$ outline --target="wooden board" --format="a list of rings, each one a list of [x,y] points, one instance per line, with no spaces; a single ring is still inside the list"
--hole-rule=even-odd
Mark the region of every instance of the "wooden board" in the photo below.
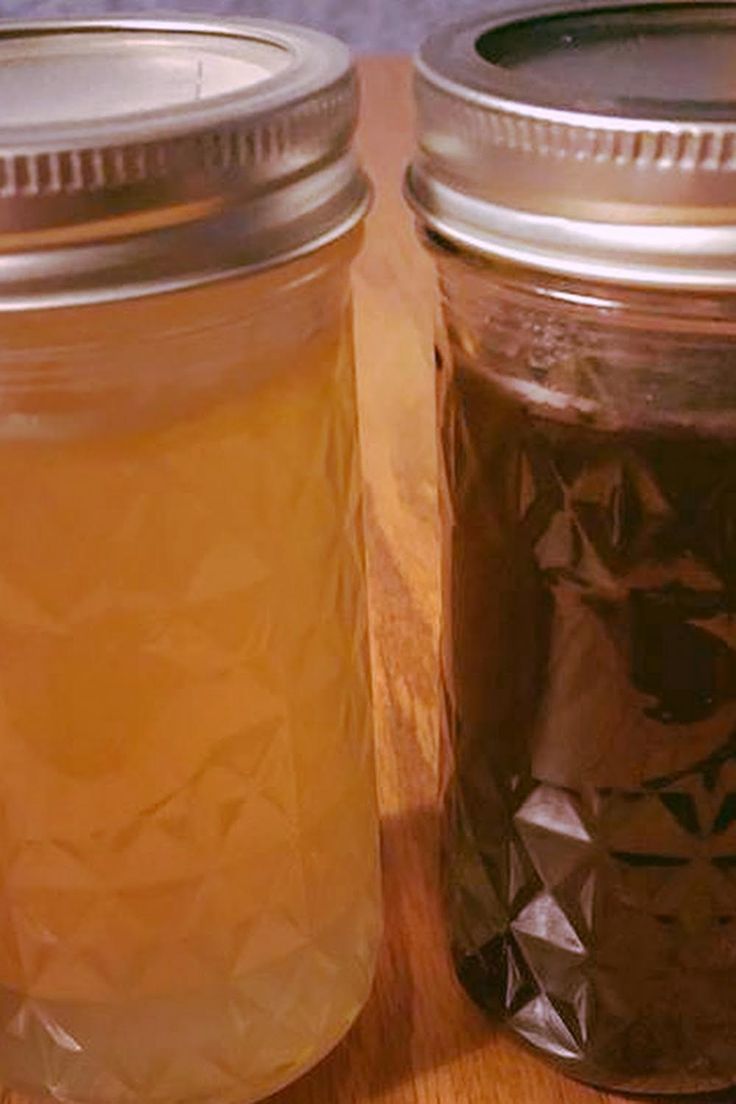
[[[370,58],[362,63],[364,90],[362,148],[378,194],[356,276],[358,361],[367,506],[379,787],[382,811],[387,931],[373,998],[348,1039],[313,1073],[273,1099],[273,1104],[586,1104],[613,1104],[618,1098],[567,1081],[492,1027],[465,997],[454,980],[445,949],[437,881],[437,712],[436,673],[439,582],[432,351],[434,288],[430,265],[415,241],[412,222],[401,201],[401,175],[411,147],[409,64],[402,58]]]

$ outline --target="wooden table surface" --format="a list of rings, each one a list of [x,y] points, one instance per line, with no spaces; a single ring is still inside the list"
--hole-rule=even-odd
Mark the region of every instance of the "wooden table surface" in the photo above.
[[[436,675],[439,581],[432,347],[434,288],[430,265],[415,242],[412,222],[400,199],[401,176],[411,145],[409,62],[400,58],[370,58],[361,63],[364,88],[362,146],[365,160],[379,194],[369,221],[367,243],[356,272],[357,338],[367,512],[379,784],[383,821],[386,933],[373,996],[361,1019],[342,1045],[309,1076],[272,1099],[271,1104],[591,1104],[611,1104],[620,1099],[567,1081],[496,1030],[470,1003],[454,980],[444,944],[437,881],[437,710]]]

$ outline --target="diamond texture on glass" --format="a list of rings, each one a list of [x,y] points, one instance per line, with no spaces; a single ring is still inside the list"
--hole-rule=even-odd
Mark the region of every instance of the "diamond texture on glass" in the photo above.
[[[455,771],[447,788],[446,881],[454,951],[461,980],[475,998],[575,1075],[612,1088],[670,1092],[716,1089],[736,1082],[736,699],[736,597],[733,536],[736,504],[736,451],[732,443],[597,427],[554,404],[538,408],[501,377],[472,366],[457,348],[455,368],[444,384],[443,406],[446,500],[445,727]]]
[[[305,343],[293,372],[271,367],[270,380],[142,430],[0,443],[0,652],[0,880],[0,1077],[6,1090],[97,1104],[194,1100],[246,1102],[267,1095],[319,1059],[346,1031],[369,992],[379,928],[379,915],[363,560],[350,342],[333,334]]]

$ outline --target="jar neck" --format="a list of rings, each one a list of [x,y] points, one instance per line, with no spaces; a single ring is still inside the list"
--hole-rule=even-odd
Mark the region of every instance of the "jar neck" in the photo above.
[[[577,317],[582,323],[594,313],[598,318],[602,313],[617,317],[620,323],[636,328],[661,328],[677,332],[702,329],[711,334],[736,335],[736,291],[698,291],[596,280],[550,273],[534,267],[515,264],[460,248],[455,244],[431,231],[424,231],[423,242],[437,262],[443,289],[458,285],[458,276],[462,272],[462,284],[466,295],[487,294],[491,285],[496,298],[511,297],[518,303],[527,300],[531,309],[540,309],[544,303],[548,310],[564,312],[569,319]]]

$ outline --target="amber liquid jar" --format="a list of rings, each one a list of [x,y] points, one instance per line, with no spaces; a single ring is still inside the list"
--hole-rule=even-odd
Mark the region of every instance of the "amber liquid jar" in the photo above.
[[[0,39],[3,148],[22,147],[0,159],[0,601],[0,1085],[6,1098],[105,1104],[255,1101],[277,1090],[321,1059],[344,1036],[369,995],[381,926],[370,685],[350,281],[369,192],[351,148],[356,111],[355,77],[346,49],[328,37],[271,23],[114,19],[5,26]]]
[[[642,1093],[707,1093],[736,1084],[736,435],[736,210],[728,206],[736,153],[736,110],[718,84],[721,64],[736,45],[733,15],[703,4],[533,15],[508,23],[467,25],[436,34],[420,55],[418,79],[420,150],[408,176],[408,193],[438,269],[443,322],[437,350],[444,575],[442,666],[446,763],[444,865],[449,933],[459,979],[474,999],[565,1072],[604,1088]]]

